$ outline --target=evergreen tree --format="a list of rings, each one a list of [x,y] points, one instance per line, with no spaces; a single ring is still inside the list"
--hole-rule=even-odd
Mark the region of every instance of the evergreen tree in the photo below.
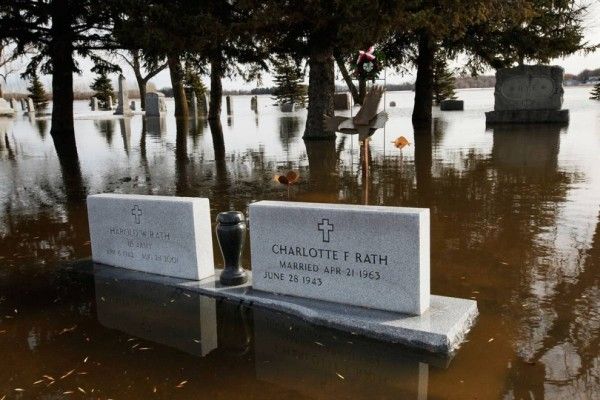
[[[439,50],[434,57],[433,74],[433,92],[434,102],[437,106],[442,101],[446,99],[456,99],[455,90],[455,78],[451,71],[448,69],[446,55]]]
[[[186,63],[184,74],[184,85],[187,93],[195,93],[197,98],[199,99],[207,93],[207,89],[201,78],[200,73],[193,68],[189,63]]]
[[[591,93],[591,97],[590,98],[594,100],[600,100],[600,82],[598,82],[594,87]]]
[[[101,108],[108,109],[109,98],[114,98],[114,92],[112,84],[110,79],[108,78],[107,71],[101,68],[98,72],[98,77],[95,79],[90,87],[95,93],[94,95],[98,100]]]
[[[36,109],[45,109],[48,103],[47,95],[42,82],[40,80],[36,70],[31,73],[30,83],[32,84],[26,89],[30,92],[30,97],[35,105]]]
[[[276,86],[273,92],[273,100],[275,100],[277,105],[281,105],[287,103],[292,103],[301,107],[305,106],[307,98],[307,86],[302,84],[304,77],[302,70],[290,57],[284,56],[278,58],[274,63],[275,71],[275,75],[274,79]]]

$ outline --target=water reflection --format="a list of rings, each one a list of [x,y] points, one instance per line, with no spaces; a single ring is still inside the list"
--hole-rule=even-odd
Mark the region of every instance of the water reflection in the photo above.
[[[204,297],[192,296],[179,290],[156,283],[140,280],[137,274],[126,275],[128,271],[102,266],[94,265],[94,274],[96,310],[99,323],[107,328],[114,329],[145,340],[169,346],[193,355],[205,356],[217,347],[217,317],[215,300]]]
[[[76,276],[64,277],[52,267],[58,262],[90,256],[85,200],[87,193],[116,192],[209,197],[213,222],[217,212],[229,209],[245,210],[252,201],[266,199],[431,207],[432,291],[437,294],[477,299],[482,314],[468,341],[447,370],[428,367],[426,395],[432,398],[536,398],[593,397],[599,390],[600,288],[598,274],[600,255],[600,171],[597,167],[600,145],[597,121],[600,111],[589,106],[585,90],[566,89],[566,99],[572,115],[570,127],[520,126],[485,128],[484,110],[490,107],[493,91],[466,91],[461,93],[473,108],[465,113],[436,115],[431,126],[413,129],[410,119],[411,97],[406,93],[390,94],[399,105],[391,111],[386,135],[376,133],[364,148],[353,137],[341,136],[335,141],[304,142],[299,132],[305,118],[304,110],[287,116],[273,107],[262,107],[258,126],[255,113],[241,106],[230,126],[224,121],[206,126],[202,121],[176,122],[172,117],[152,119],[133,116],[125,127],[115,120],[76,120],[77,146],[55,147],[50,135],[41,136],[38,123],[25,118],[0,119],[0,343],[0,353],[10,355],[9,363],[20,367],[0,371],[0,398],[19,384],[35,382],[43,372],[36,366],[48,365],[58,377],[73,368],[59,361],[69,354],[79,362],[90,354],[103,359],[104,373],[90,377],[89,386],[112,386],[112,397],[145,398],[153,392],[148,377],[171,389],[185,378],[178,372],[181,365],[203,378],[204,393],[243,397],[216,373],[233,373],[245,383],[246,397],[280,398],[282,388],[295,397],[319,397],[317,393],[281,375],[281,387],[259,380],[253,354],[258,350],[276,364],[285,358],[259,349],[261,327],[256,311],[216,304],[218,347],[201,360],[166,347],[140,362],[138,353],[129,357],[128,335],[84,338],[64,334],[53,343],[61,329],[85,325],[87,333],[101,329],[80,315],[94,303],[94,283]],[[324,393],[334,398],[339,384],[352,385],[330,371],[347,362],[354,367],[339,373],[351,376],[353,369],[378,370],[368,352],[342,346],[331,355],[307,338],[301,349],[308,358],[335,360],[322,370],[331,381],[317,381],[319,367],[301,359],[288,362],[307,365],[297,378],[327,387]],[[272,180],[274,175],[292,169],[300,171],[301,181],[290,190]],[[414,395],[417,368],[412,364],[394,378],[400,384],[407,375],[405,388]],[[291,335],[272,339],[290,353],[297,354]],[[390,145],[390,141],[402,134],[413,144],[400,150]],[[331,332],[313,328],[313,342],[326,343]],[[381,382],[388,397],[403,389]],[[113,379],[109,376],[114,369],[130,371]],[[357,364],[340,354],[360,354]],[[250,265],[249,252],[246,248],[243,263]],[[114,136],[117,124],[124,143]]]

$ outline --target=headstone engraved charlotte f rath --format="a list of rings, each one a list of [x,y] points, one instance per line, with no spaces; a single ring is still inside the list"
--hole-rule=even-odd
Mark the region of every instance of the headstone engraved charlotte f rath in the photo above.
[[[406,208],[261,201],[250,205],[251,251],[254,289],[299,296],[410,314],[419,315],[428,309],[430,300],[429,279],[429,209]]]
[[[197,280],[212,276],[214,272],[212,237],[208,199],[177,197],[109,194],[88,196],[88,213],[92,250],[92,259],[96,262],[130,269],[182,278]]]

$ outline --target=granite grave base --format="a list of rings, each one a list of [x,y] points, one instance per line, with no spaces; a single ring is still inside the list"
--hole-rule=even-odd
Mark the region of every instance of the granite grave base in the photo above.
[[[497,110],[493,111],[485,112],[486,118],[486,124],[492,124],[517,123],[551,123],[568,124],[569,120],[569,110]]]
[[[478,313],[476,302],[472,300],[431,295],[431,307],[420,316],[416,316],[347,305],[312,299],[273,294],[252,289],[252,280],[251,271],[248,283],[234,287],[222,286],[219,281],[220,270],[215,270],[214,276],[198,281],[169,277],[95,264],[95,271],[107,270],[115,279],[148,281],[199,293],[210,297],[226,299],[250,306],[262,307],[293,315],[313,324],[324,326],[383,341],[401,344],[410,347],[431,352],[448,354],[457,349],[474,323]]]

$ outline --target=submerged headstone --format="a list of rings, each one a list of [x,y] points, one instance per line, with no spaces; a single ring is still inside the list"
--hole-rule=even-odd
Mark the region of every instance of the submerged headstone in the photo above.
[[[419,315],[426,311],[430,304],[430,242],[428,209],[265,201],[261,201],[250,205],[252,270],[253,274],[253,288],[261,290],[383,310]],[[287,222],[282,224],[282,215]]]
[[[296,108],[294,103],[284,103],[280,105],[280,108],[281,112],[293,112]]]
[[[258,109],[258,101],[257,96],[253,96],[252,95],[250,104],[251,110],[256,112]]]
[[[100,110],[99,109],[99,105],[98,98],[94,96],[94,97],[91,98],[91,110],[94,111]]]
[[[134,100],[133,99],[130,103],[130,108],[132,111],[136,110],[136,104]]]
[[[126,80],[124,76],[120,73],[118,80],[118,87],[119,87],[117,108],[114,113],[114,115],[122,115],[127,116],[132,114],[128,98],[128,94],[126,86]]]
[[[146,94],[145,115],[149,117],[159,117],[163,116],[166,112],[166,108],[165,97],[163,93],[157,92],[149,92]]]
[[[107,102],[107,106],[108,110],[112,110],[114,107],[113,103],[113,99],[112,96],[109,96]]]
[[[486,123],[567,123],[569,119],[569,111],[561,109],[563,101],[563,81],[564,69],[558,66],[536,65],[525,65],[513,68],[504,68],[496,71],[496,82],[494,95],[495,99],[494,111],[486,112]]]
[[[460,111],[464,110],[464,101],[462,100],[450,99],[445,99],[447,100],[442,100],[440,103],[440,110],[443,111]]]
[[[349,110],[351,107],[351,101],[350,94],[346,92],[342,93],[335,93],[334,96],[334,109],[337,110]]]
[[[1,98],[0,99],[0,116],[13,116],[15,115],[15,111],[5,99]]]
[[[190,106],[192,113],[192,118],[194,118],[194,119],[198,117],[198,105],[197,98],[196,94],[194,90],[192,90],[191,99],[190,97],[191,108]]]
[[[214,268],[210,212],[208,199],[197,198],[111,194],[88,195],[87,201],[93,261],[100,263],[129,269],[187,279],[198,280],[214,275]]]
[[[15,98],[11,98],[10,101],[10,106],[15,112],[17,111],[17,107],[18,103],[16,99]]]
[[[204,117],[208,116],[208,100],[206,94],[202,94],[198,99],[198,108],[199,116]]]

